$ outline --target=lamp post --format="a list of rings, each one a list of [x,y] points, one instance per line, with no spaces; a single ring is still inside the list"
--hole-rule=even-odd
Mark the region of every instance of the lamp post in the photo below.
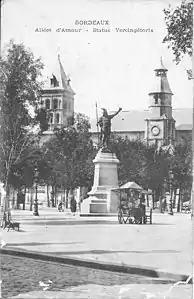
[[[34,210],[33,215],[35,216],[39,216],[38,207],[38,199],[37,195],[38,191],[37,188],[38,190],[38,185],[39,173],[37,168],[36,166],[34,175],[35,189],[35,197],[34,206]]]
[[[173,210],[173,203],[172,194],[173,196],[172,191],[172,186],[173,174],[171,170],[170,170],[169,174],[169,178],[170,190],[170,205],[168,214],[170,215],[174,215]]]

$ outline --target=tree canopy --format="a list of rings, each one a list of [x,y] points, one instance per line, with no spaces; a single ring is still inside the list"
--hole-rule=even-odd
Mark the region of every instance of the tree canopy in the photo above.
[[[93,180],[93,175],[94,169],[92,161],[96,153],[91,140],[89,130],[90,126],[88,117],[79,113],[75,115],[75,116],[73,125],[64,126],[63,128],[55,130],[55,136],[43,145],[42,152],[45,153],[43,160],[50,170],[42,176],[45,182],[46,183],[56,187],[62,187],[67,190],[75,189],[79,186],[91,185]]]
[[[172,49],[177,65],[185,54],[191,56],[192,54],[193,27],[193,0],[182,0],[181,4],[175,8],[169,7],[168,9],[164,9],[165,19],[167,30],[167,35],[164,37],[163,42],[168,44],[168,47]]]
[[[40,83],[41,72],[43,68],[43,64],[39,58],[35,60],[33,53],[22,44],[17,44],[12,41],[6,46],[0,61],[0,88],[1,92],[0,101],[0,155],[1,179],[4,183],[6,188],[13,183],[13,173],[17,173],[16,167],[25,161],[24,155],[29,155],[30,148],[34,148],[37,141],[37,136],[33,134],[32,129],[37,122],[36,119],[40,99],[41,81]]]

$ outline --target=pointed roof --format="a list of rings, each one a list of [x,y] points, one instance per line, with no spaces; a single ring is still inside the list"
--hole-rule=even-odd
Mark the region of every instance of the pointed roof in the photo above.
[[[149,95],[155,93],[165,93],[173,95],[173,94],[170,87],[167,76],[167,71],[168,71],[165,67],[162,60],[162,56],[160,60],[160,64],[159,68],[155,69],[155,76],[153,84],[153,86],[150,91],[149,94]]]
[[[143,188],[136,183],[134,182],[128,182],[126,183],[120,187],[116,188],[112,188],[111,190],[117,192],[119,192],[121,190],[125,190],[132,189],[140,191],[143,191]]]
[[[64,89],[68,89],[68,85],[67,82],[68,84],[68,79],[65,72],[62,64],[60,60],[60,56],[58,53],[58,59],[60,71],[61,79],[61,84]]]
[[[70,92],[74,93],[74,92],[71,87],[70,85],[70,81],[71,81],[69,77],[68,78],[65,72],[62,64],[60,59],[60,55],[58,53],[58,58],[60,70],[61,78],[62,87],[66,90],[70,91]]]
[[[122,189],[130,189],[143,190],[143,188],[136,183],[134,182],[128,182],[126,183],[119,188]]]
[[[48,77],[47,78],[44,89],[48,90],[55,88],[53,89],[58,89],[67,91],[72,94],[75,95],[75,93],[71,87],[70,82],[71,81],[70,78],[68,78],[65,72],[62,64],[60,59],[60,55],[58,53],[58,60],[54,69],[53,68],[52,76]],[[55,80],[53,82],[56,84],[52,85],[51,84],[51,80]]]

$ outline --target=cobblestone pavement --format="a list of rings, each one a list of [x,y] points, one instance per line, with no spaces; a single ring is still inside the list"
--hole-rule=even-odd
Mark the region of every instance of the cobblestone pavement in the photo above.
[[[39,281],[43,281],[46,285],[50,279],[52,283],[49,288],[49,291],[61,291],[71,286],[75,286],[87,284],[105,285],[107,286],[129,284],[152,284],[165,283],[165,281],[127,274],[115,273],[105,271],[89,269],[81,267],[67,266],[54,263],[46,262],[25,258],[15,257],[7,255],[1,255],[1,268],[2,290],[3,299],[6,299],[16,295],[33,291],[40,291],[44,289],[39,285]]]

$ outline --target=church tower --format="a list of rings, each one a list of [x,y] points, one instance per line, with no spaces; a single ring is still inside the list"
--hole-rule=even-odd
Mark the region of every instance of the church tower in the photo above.
[[[51,135],[54,128],[60,128],[68,124],[72,124],[73,120],[74,112],[74,96],[75,94],[71,87],[70,83],[70,79],[66,75],[63,66],[60,60],[60,56],[58,54],[58,58],[57,67],[55,71],[52,76],[46,84],[42,90],[42,97],[41,95],[42,103],[42,107],[46,108],[47,114],[49,118],[49,127],[48,131],[44,132],[43,135]]]
[[[164,66],[161,57],[160,63],[160,67],[154,70],[155,72],[155,79],[153,87],[149,94],[149,118],[145,119],[146,126],[145,129],[145,139],[148,145],[152,144],[161,145],[167,145],[171,142],[174,143],[175,139],[175,121],[172,116],[172,96],[173,94],[169,85],[167,74],[167,70]]]

